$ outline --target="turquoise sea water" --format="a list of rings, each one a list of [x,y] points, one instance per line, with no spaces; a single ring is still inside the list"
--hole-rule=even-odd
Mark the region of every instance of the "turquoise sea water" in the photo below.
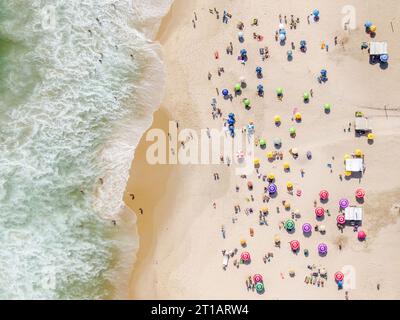
[[[0,299],[104,299],[125,297],[127,280],[137,245],[134,214],[124,208],[122,197],[135,147],[141,135],[150,124],[153,112],[158,105],[162,93],[163,77],[158,45],[147,40],[153,30],[146,27],[154,25],[166,11],[167,3],[149,0],[147,4],[142,1],[72,0],[1,0],[0,5],[0,261]],[[111,220],[117,220],[116,227]]]

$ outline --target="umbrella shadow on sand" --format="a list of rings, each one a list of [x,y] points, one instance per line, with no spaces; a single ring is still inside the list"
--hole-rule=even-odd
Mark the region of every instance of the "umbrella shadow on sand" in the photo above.
[[[364,203],[364,198],[356,198],[357,203],[362,204]]]
[[[312,232],[303,232],[304,237],[309,238],[312,236]]]

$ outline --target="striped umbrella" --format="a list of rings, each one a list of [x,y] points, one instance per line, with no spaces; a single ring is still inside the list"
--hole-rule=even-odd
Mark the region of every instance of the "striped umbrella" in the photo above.
[[[317,217],[321,217],[324,216],[325,211],[322,207],[318,207],[315,209],[315,213]]]
[[[307,223],[305,223],[302,225],[302,229],[304,233],[310,233],[312,231],[312,227],[311,224]]]
[[[324,200],[328,199],[329,195],[328,191],[324,190],[321,190],[319,194],[320,195],[320,199],[323,200]]]
[[[286,221],[285,224],[285,229],[289,231],[293,230],[295,228],[295,224],[293,220],[290,219]]]
[[[258,282],[255,287],[257,292],[260,293],[262,293],[264,290],[264,286],[262,282]]]
[[[327,254],[328,248],[326,244],[324,243],[320,243],[318,246],[318,252],[323,255]]]
[[[365,194],[365,192],[362,188],[358,188],[355,193],[355,195],[357,199],[361,199],[364,198]]]
[[[268,190],[270,194],[275,194],[277,192],[277,188],[275,184],[271,183],[268,187]]]
[[[338,215],[336,221],[337,219],[337,223],[341,225],[344,225],[346,221],[345,218],[345,216],[343,215]]]
[[[349,202],[348,199],[342,198],[341,200],[340,198],[339,204],[340,208],[344,209],[348,207],[349,206]]]
[[[257,283],[262,282],[263,280],[262,276],[259,274],[255,274],[253,277],[254,282]]]
[[[243,252],[241,255],[241,260],[246,261],[244,262],[250,261],[250,256],[249,252]]]
[[[344,277],[344,274],[342,272],[338,271],[339,272],[336,272],[334,276],[335,280],[335,281],[340,282],[338,281],[343,281]]]
[[[300,246],[300,244],[298,240],[292,240],[291,242],[290,240],[290,245],[292,250],[295,251],[299,250]]]

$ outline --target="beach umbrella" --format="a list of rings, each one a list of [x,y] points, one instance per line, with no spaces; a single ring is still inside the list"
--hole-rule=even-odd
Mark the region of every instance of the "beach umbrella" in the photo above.
[[[328,191],[324,190],[321,190],[319,194],[321,200],[325,200],[328,199],[329,195]]]
[[[290,242],[290,246],[293,251],[295,251],[299,250],[300,246],[300,244],[298,240],[293,240],[291,241]]]
[[[322,226],[319,226],[318,230],[323,233],[326,231],[326,226],[324,225],[320,225]]]
[[[264,90],[263,85],[259,84],[257,87],[257,91],[259,92],[263,92]]]
[[[243,239],[241,239],[240,242],[241,246],[245,246],[246,245],[246,241]]]
[[[380,56],[380,61],[384,63],[387,63],[388,62],[388,58],[389,58],[387,54],[384,54]]]
[[[246,107],[250,106],[250,100],[247,98],[243,100],[243,102]]]
[[[292,50],[288,50],[287,52],[287,56],[291,57],[293,54]]]
[[[284,24],[280,23],[279,26],[279,30],[283,30],[285,28]]]
[[[273,143],[278,146],[282,144],[282,142],[280,138],[274,138]]]
[[[257,292],[260,293],[262,293],[264,290],[264,286],[262,282],[258,282],[255,287]]]
[[[277,192],[277,188],[275,184],[271,183],[272,184],[269,184],[268,188],[268,192],[271,194],[273,194]]]
[[[284,208],[286,209],[290,209],[290,202],[286,201],[284,203]]]
[[[243,32],[238,32],[238,37],[239,39],[243,39],[244,36]]]
[[[325,243],[322,243],[318,244],[318,252],[323,255],[327,254],[328,248],[326,244]]]
[[[280,236],[279,235],[275,235],[274,240],[274,241],[276,244],[280,243]]]
[[[254,161],[254,165],[259,165],[260,163],[260,159],[259,158],[255,158]]]
[[[302,118],[302,117],[301,113],[297,112],[295,115],[295,119],[297,120],[301,120]]]
[[[275,175],[271,173],[269,175],[268,173],[267,179],[271,181],[273,181],[275,179]]]
[[[352,172],[350,171],[345,171],[344,173],[346,177],[350,177],[352,174]]]
[[[241,260],[245,262],[251,261],[250,260],[250,256],[249,252],[242,252],[241,255]]]
[[[365,194],[365,192],[362,188],[358,188],[355,193],[355,195],[357,199],[361,199],[364,198]]]
[[[283,94],[283,88],[282,87],[278,87],[276,90],[277,95],[279,95],[279,96]]]
[[[375,33],[377,29],[376,25],[372,25],[369,29],[371,32]]]
[[[239,159],[243,159],[245,154],[244,153],[242,150],[238,152],[237,153],[237,158]]]
[[[267,154],[267,158],[270,159],[274,158],[273,157],[273,152],[269,151]]]
[[[345,221],[345,216],[343,215],[338,215],[336,220],[338,224],[343,225],[345,224],[346,220]]]
[[[266,143],[265,139],[260,139],[259,142],[260,146],[265,146],[266,144]]]
[[[364,241],[366,237],[366,233],[365,232],[361,230],[361,231],[358,232],[358,239],[362,241],[363,239]]]
[[[298,149],[296,148],[292,148],[291,151],[292,154],[298,155]]]
[[[324,108],[327,112],[328,111],[331,109],[331,104],[327,103],[325,105],[324,103]]]
[[[335,273],[334,277],[336,282],[343,281],[344,277],[344,274],[341,272],[339,271]]]
[[[284,33],[280,33],[279,35],[279,39],[280,41],[284,41],[286,39],[286,35]]]
[[[291,190],[292,188],[293,190],[293,183],[291,182],[287,182],[287,189]]]
[[[252,189],[253,187],[253,183],[250,181],[247,182],[248,189]]]
[[[311,224],[307,223],[305,223],[302,225],[302,229],[303,233],[306,233],[307,234],[311,232],[312,231],[312,227]]]
[[[372,133],[368,133],[367,138],[369,140],[373,140],[375,137],[376,136]]]
[[[350,159],[351,157],[349,154],[345,154],[344,156],[344,160]]]
[[[276,123],[280,123],[281,121],[281,117],[279,115],[275,115],[274,118],[274,122]]]
[[[240,83],[245,83],[245,77],[243,76],[242,75],[239,79]]]
[[[286,30],[283,28],[279,30],[279,34],[283,34],[286,35]]]
[[[355,154],[357,157],[361,157],[363,154],[361,150],[359,149],[357,149],[355,150]]]
[[[308,92],[304,92],[303,95],[304,100],[308,100],[309,98],[309,93]]]
[[[326,77],[327,75],[327,70],[326,69],[322,69],[320,72],[322,77]]]
[[[317,217],[321,217],[324,216],[325,211],[322,207],[318,207],[315,209],[315,213]]]
[[[286,161],[283,165],[283,168],[286,170],[290,169],[290,164],[287,162]]]
[[[371,21],[366,21],[364,25],[366,29],[367,28],[368,29],[373,25]]]
[[[318,17],[320,12],[319,11],[318,9],[314,9],[313,11],[313,15],[317,17]]]
[[[256,66],[256,72],[257,74],[261,74],[262,72],[262,68],[258,66],[257,68]]]
[[[292,127],[289,129],[290,135],[294,135],[296,133],[296,129],[293,127]]]
[[[230,92],[226,89],[223,89],[222,92],[223,96],[227,96],[229,93]]]
[[[308,159],[311,159],[312,158],[312,154],[311,151],[307,151],[306,155]]]
[[[247,50],[243,49],[241,49],[240,54],[242,57],[246,56],[247,54]]]
[[[263,277],[259,274],[256,274],[253,276],[253,280],[255,283],[259,283],[263,281]]]
[[[261,211],[264,213],[268,213],[268,208],[267,207],[263,207],[262,209],[261,207]]]
[[[241,89],[241,85],[240,84],[236,84],[234,88],[236,92],[237,91],[240,91]]]
[[[295,228],[295,224],[293,220],[289,219],[285,222],[284,228],[285,227],[286,230],[290,231],[294,229]]]
[[[339,205],[341,209],[343,209],[347,208],[349,205],[349,200],[344,198],[342,198],[341,200],[340,198]]]

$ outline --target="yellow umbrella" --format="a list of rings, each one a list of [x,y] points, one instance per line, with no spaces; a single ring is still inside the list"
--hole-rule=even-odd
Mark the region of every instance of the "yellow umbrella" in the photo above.
[[[345,173],[344,173],[346,177],[348,177],[352,175],[352,172],[350,171],[345,171]]]
[[[290,164],[287,162],[286,161],[283,165],[283,166],[285,170],[290,169]]]
[[[295,115],[295,119],[297,120],[301,120],[302,116],[301,113],[297,112]]]
[[[287,182],[287,189],[292,189],[293,187],[293,183],[291,182]]]
[[[268,212],[268,208],[267,207],[263,207],[262,209],[261,207],[261,210],[263,213],[267,213]]]
[[[347,154],[346,154],[345,153],[344,158],[346,160],[351,158],[351,156]]]
[[[257,158],[255,158],[254,161],[254,165],[259,165],[260,164],[260,160]]]
[[[246,242],[243,238],[242,240],[241,238],[240,243],[242,246],[246,245]]]
[[[369,134],[367,136],[368,140],[373,140],[375,138],[375,134],[371,133],[367,133]]]
[[[272,173],[268,174],[268,178],[267,176],[268,180],[274,180],[275,178],[274,174],[273,175]]]
[[[269,151],[267,154],[267,158],[270,159],[274,158],[273,157],[273,152]]]
[[[275,235],[274,240],[275,243],[279,243],[280,241],[280,236],[279,235]]]
[[[377,28],[375,25],[373,25],[370,27],[370,31],[372,32],[376,32]]]
[[[285,209],[290,209],[290,203],[287,201],[286,200],[284,205]]]
[[[274,118],[275,123],[281,122],[281,117],[279,115],[275,115]]]
[[[362,155],[362,151],[360,149],[356,149],[355,151],[355,155],[358,157],[361,157]]]

